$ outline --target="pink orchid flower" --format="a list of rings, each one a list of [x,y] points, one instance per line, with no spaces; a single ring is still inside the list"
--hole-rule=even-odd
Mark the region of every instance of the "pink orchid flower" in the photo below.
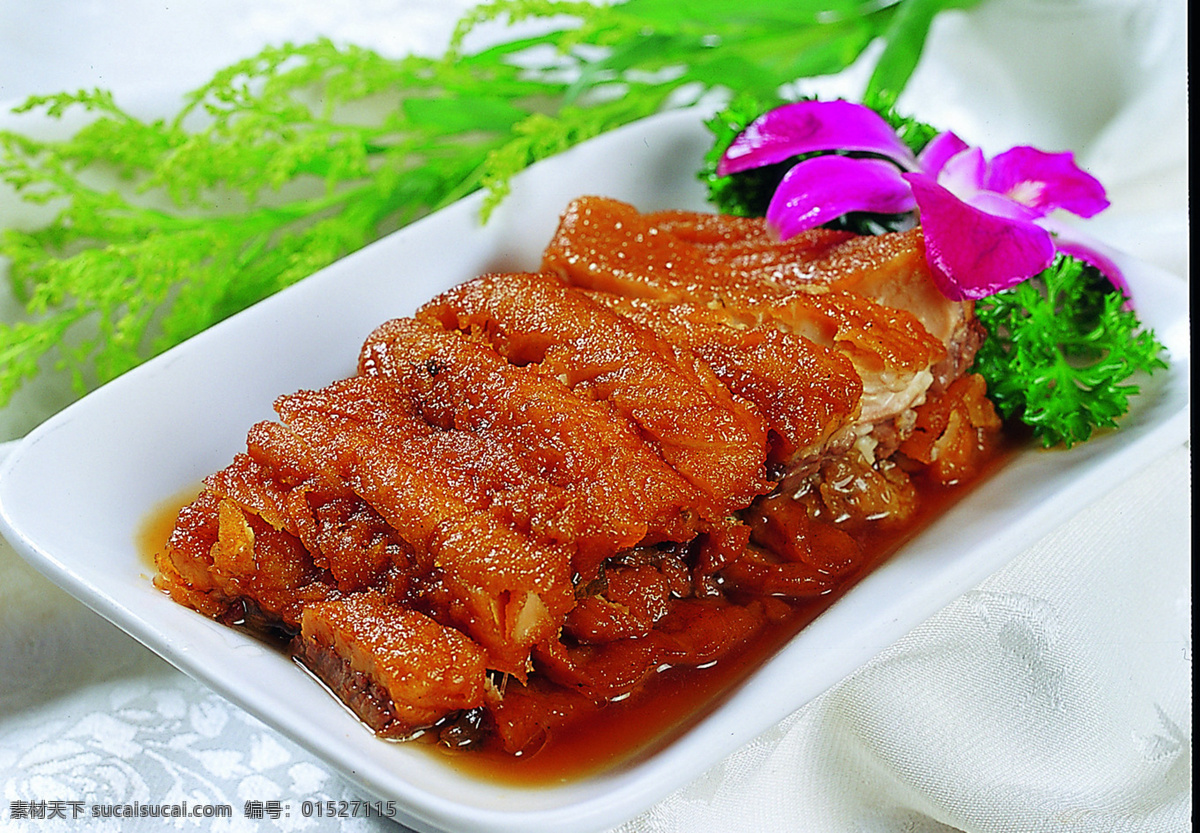
[[[756,120],[732,142],[716,170],[722,176],[804,155],[784,176],[767,209],[767,221],[784,240],[850,212],[900,214],[916,211],[922,224],[931,272],[943,293],[953,300],[978,299],[1007,289],[1047,268],[1060,250],[1093,264],[1128,296],[1127,286],[1114,263],[1093,247],[1072,237],[1049,215],[1061,209],[1087,219],[1109,206],[1102,184],[1077,166],[1071,153],[1049,153],[1027,146],[1015,147],[990,159],[952,133],[938,134],[916,159],[883,118],[867,107],[843,101],[804,101],[778,107]]]

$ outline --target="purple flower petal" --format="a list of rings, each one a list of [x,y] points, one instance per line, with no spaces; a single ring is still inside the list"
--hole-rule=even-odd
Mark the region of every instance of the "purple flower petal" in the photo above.
[[[912,211],[916,206],[910,186],[903,179],[899,170],[890,162],[878,159],[827,155],[809,158],[798,163],[784,177],[773,196],[766,215],[767,223],[778,231],[781,239],[787,239],[853,211],[894,214]]]
[[[1102,183],[1076,165],[1071,152],[1047,153],[1028,146],[1017,146],[996,156],[990,164],[986,184],[987,189],[1000,193],[1036,210],[1043,216],[1058,208],[1064,209],[1081,217],[1091,217],[1109,206]]]
[[[1028,222],[1036,222],[1043,219],[1039,212],[1013,200],[1004,195],[989,191],[980,191],[965,198],[949,189],[971,206],[990,214],[1012,220],[1022,220]],[[945,184],[939,181],[940,186]]]
[[[983,191],[987,173],[987,163],[981,149],[976,147],[968,147],[946,160],[936,177],[937,183],[961,199],[968,200]]]
[[[883,118],[867,107],[845,101],[802,101],[784,105],[767,112],[749,125],[731,144],[718,164],[717,175],[724,176],[754,168],[781,162],[799,154],[838,151],[871,153],[884,156],[907,168],[916,168],[916,160]]]
[[[933,177],[922,174],[904,174],[903,178],[909,182],[919,208],[926,246],[926,256],[935,280],[944,294],[953,300],[979,299],[1011,287],[1046,268],[1053,260],[1055,248],[1050,232],[1028,221],[997,216],[966,204],[936,182]]]
[[[1097,248],[1080,240],[1056,235],[1055,240],[1056,247],[1060,253],[1074,257],[1091,265],[1101,272],[1114,287],[1123,294],[1127,301],[1127,306],[1132,306],[1132,292],[1121,270],[1113,260]]]
[[[922,171],[935,176],[939,173],[950,159],[970,147],[953,132],[945,132],[937,135],[928,143],[918,156],[918,162]]]

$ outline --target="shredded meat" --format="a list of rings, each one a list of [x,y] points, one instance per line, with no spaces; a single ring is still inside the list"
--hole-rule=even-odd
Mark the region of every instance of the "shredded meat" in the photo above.
[[[614,200],[583,198],[569,206],[536,274],[488,274],[441,294],[410,317],[385,322],[364,341],[355,377],[277,399],[277,418],[250,427],[245,451],[207,479],[201,496],[181,511],[169,544],[157,558],[159,587],[206,616],[289,638],[292,651],[378,733],[405,738],[433,726],[451,746],[493,744],[511,753],[530,753],[573,717],[636,692],[661,668],[701,666],[737,652],[793,601],[825,595],[861,569],[873,530],[911,520],[917,508],[916,473],[946,484],[968,476],[986,459],[1000,425],[978,378],[964,374],[980,341],[971,305],[947,302],[928,279],[919,231],[868,238],[819,230],[780,244],[760,221],[683,212],[644,215]]]

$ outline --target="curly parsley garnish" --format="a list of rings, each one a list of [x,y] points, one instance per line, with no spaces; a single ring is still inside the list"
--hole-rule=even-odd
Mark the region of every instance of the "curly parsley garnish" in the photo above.
[[[1166,367],[1163,345],[1143,326],[1125,300],[1097,270],[1072,256],[1060,255],[1045,272],[1012,288],[977,302],[976,315],[990,333],[976,357],[974,371],[985,377],[990,397],[1004,418],[1015,417],[1028,424],[1044,446],[1070,445],[1088,440],[1096,429],[1116,427],[1118,418],[1128,412],[1130,400],[1140,389],[1128,381],[1136,374]]]

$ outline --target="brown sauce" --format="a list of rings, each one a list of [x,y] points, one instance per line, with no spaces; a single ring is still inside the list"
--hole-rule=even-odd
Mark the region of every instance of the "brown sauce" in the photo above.
[[[440,755],[452,766],[473,777],[520,786],[534,786],[566,782],[637,762],[670,743],[721,703],[754,670],[866,575],[1003,465],[1019,443],[1012,442],[993,455],[977,476],[966,482],[943,487],[918,474],[912,478],[920,497],[918,510],[906,523],[870,533],[863,542],[868,555],[833,593],[805,602],[778,602],[781,614],[733,655],[704,668],[670,668],[660,672],[629,697],[589,709],[564,726],[558,727],[544,746],[532,755],[515,757],[498,750],[453,751],[429,742],[429,753]],[[136,537],[140,556],[153,571],[155,555],[165,547],[180,508],[195,499],[200,487],[192,487],[159,504],[146,518]]]
[[[460,753],[443,750],[448,761],[460,771],[491,781],[531,787],[574,780],[637,762],[669,744],[715,709],[751,673],[856,584],[1001,467],[1019,445],[1012,442],[994,454],[971,480],[944,487],[919,474],[912,478],[920,496],[919,508],[906,523],[869,536],[865,542],[868,558],[834,591],[815,600],[783,603],[789,611],[758,634],[732,656],[704,668],[674,668],[658,674],[629,698],[600,706],[558,730],[537,753],[524,758],[488,750]]]
[[[149,512],[135,533],[136,548],[141,562],[153,574],[157,569],[155,560],[157,555],[164,550],[176,523],[179,510],[194,501],[203,488],[202,484],[194,484],[161,501]]]

